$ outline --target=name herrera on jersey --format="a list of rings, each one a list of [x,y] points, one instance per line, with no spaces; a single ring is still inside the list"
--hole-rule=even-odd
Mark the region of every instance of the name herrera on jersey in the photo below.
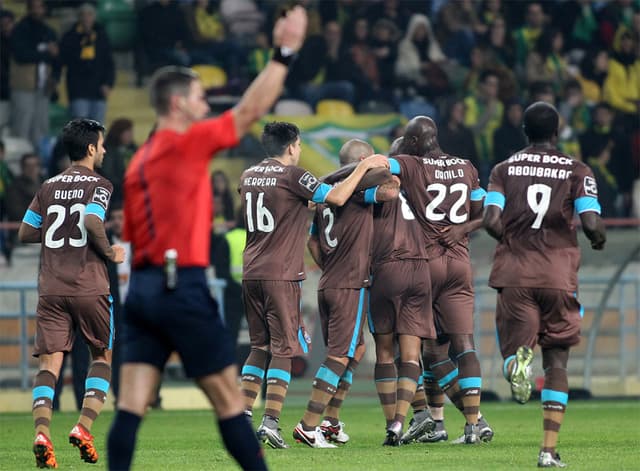
[[[267,186],[277,186],[277,178],[273,177],[246,177],[243,181],[243,186],[258,186],[262,187]]]

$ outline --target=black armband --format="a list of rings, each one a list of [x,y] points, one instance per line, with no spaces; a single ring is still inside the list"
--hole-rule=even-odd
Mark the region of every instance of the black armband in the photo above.
[[[285,47],[275,47],[273,53],[272,60],[280,63],[288,67],[289,67],[296,55],[292,49]]]

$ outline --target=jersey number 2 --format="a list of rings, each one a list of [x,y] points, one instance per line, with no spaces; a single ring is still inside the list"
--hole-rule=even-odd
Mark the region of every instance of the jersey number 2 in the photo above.
[[[55,218],[52,223],[48,228],[45,234],[45,246],[54,249],[63,247],[65,242],[64,238],[54,239],[55,233],[62,225],[65,221],[67,213],[66,207],[57,204],[47,207],[47,215],[54,214]],[[80,238],[68,237],[69,245],[73,247],[84,247],[87,243],[87,233],[84,224],[85,205],[81,203],[76,203],[69,208],[69,216],[77,212],[79,216],[78,221],[76,224],[80,231]]]
[[[333,213],[330,208],[326,207],[322,212],[323,218],[327,218],[327,224],[324,230],[325,239],[329,247],[334,248],[339,244],[337,238],[331,238],[331,231],[333,227],[335,219]]]
[[[256,226],[258,231],[268,233],[273,231],[275,226],[273,214],[263,205],[264,192],[258,192],[256,206],[256,223],[254,226],[254,221],[252,207],[252,193],[248,191],[245,195],[246,203],[247,231],[251,232],[255,232]]]
[[[535,214],[536,218],[530,227],[534,229],[540,229],[544,217],[549,209],[551,198],[551,187],[544,184],[531,184],[527,190],[527,201],[530,208]]]
[[[427,188],[427,192],[433,191],[437,193],[433,200],[426,206],[426,218],[431,221],[442,221],[447,215],[441,212],[436,212],[437,207],[445,200],[448,191],[450,194],[457,193],[461,193],[456,201],[451,207],[449,213],[449,219],[452,223],[457,224],[463,223],[467,220],[468,216],[466,212],[462,214],[458,214],[458,210],[463,207],[467,199],[468,191],[468,186],[463,183],[456,183],[448,187],[443,184],[437,183],[432,183]]]

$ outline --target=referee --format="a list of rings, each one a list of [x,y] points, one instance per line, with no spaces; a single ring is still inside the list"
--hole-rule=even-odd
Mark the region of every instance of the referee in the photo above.
[[[125,205],[124,239],[132,242],[133,266],[122,336],[123,356],[117,412],[108,437],[109,470],[127,470],[131,466],[138,427],[155,393],[168,357],[174,349],[180,354],[187,376],[193,378],[207,396],[217,414],[221,434],[227,449],[243,469],[266,470],[263,454],[252,428],[243,413],[244,405],[237,383],[238,374],[231,339],[219,316],[216,303],[209,294],[205,273],[209,260],[209,237],[212,212],[212,198],[208,168],[211,156],[221,149],[235,146],[254,122],[267,112],[280,95],[292,55],[303,45],[308,16],[302,7],[295,7],[275,23],[273,34],[275,49],[272,60],[248,88],[237,106],[216,118],[203,119],[209,110],[202,85],[197,75],[189,69],[174,67],[162,68],[154,75],[151,86],[151,101],[157,115],[157,130],[134,156],[125,176]],[[177,283],[165,266],[165,256],[170,249],[177,251]]]

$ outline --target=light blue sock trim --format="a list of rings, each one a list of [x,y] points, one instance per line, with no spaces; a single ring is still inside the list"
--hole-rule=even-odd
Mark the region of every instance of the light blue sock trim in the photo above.
[[[424,380],[427,381],[436,379],[435,378],[435,377],[431,371],[424,370],[422,375]]]
[[[49,398],[52,402],[54,398],[55,390],[48,386],[38,386],[33,388],[32,395],[34,400],[41,398]]]
[[[267,379],[276,379],[289,383],[291,379],[291,377],[290,373],[284,370],[278,369],[269,369],[267,372]]]
[[[85,390],[94,389],[101,391],[105,393],[108,393],[110,382],[102,378],[92,377],[88,377],[85,382]]]
[[[568,393],[564,392],[556,391],[548,389],[542,389],[541,394],[541,399],[542,403],[549,402],[557,402],[566,406],[568,402]]]
[[[517,355],[511,355],[504,360],[503,367],[503,374],[504,378],[508,380],[510,379],[510,374],[508,370],[507,372],[508,364],[513,360],[515,360],[516,356]]]
[[[461,389],[482,388],[482,378],[480,377],[466,377],[464,378],[460,378],[458,379],[458,383]]]
[[[442,388],[443,388],[448,384],[454,380],[458,375],[458,369],[456,368],[444,377],[439,379],[438,380],[438,385]]]
[[[328,368],[324,364],[320,366],[320,367],[316,374],[316,378],[329,384],[336,388],[340,380],[340,376]]]
[[[398,377],[398,381],[403,380],[409,380],[417,384],[419,383],[413,378],[404,376],[402,377]]]
[[[264,379],[265,371],[265,370],[256,366],[252,365],[244,365],[241,374],[244,375],[251,375],[259,378],[262,380]]]
[[[429,365],[430,369],[433,370],[433,368],[447,363],[452,361],[448,358],[447,359],[433,364]]]

